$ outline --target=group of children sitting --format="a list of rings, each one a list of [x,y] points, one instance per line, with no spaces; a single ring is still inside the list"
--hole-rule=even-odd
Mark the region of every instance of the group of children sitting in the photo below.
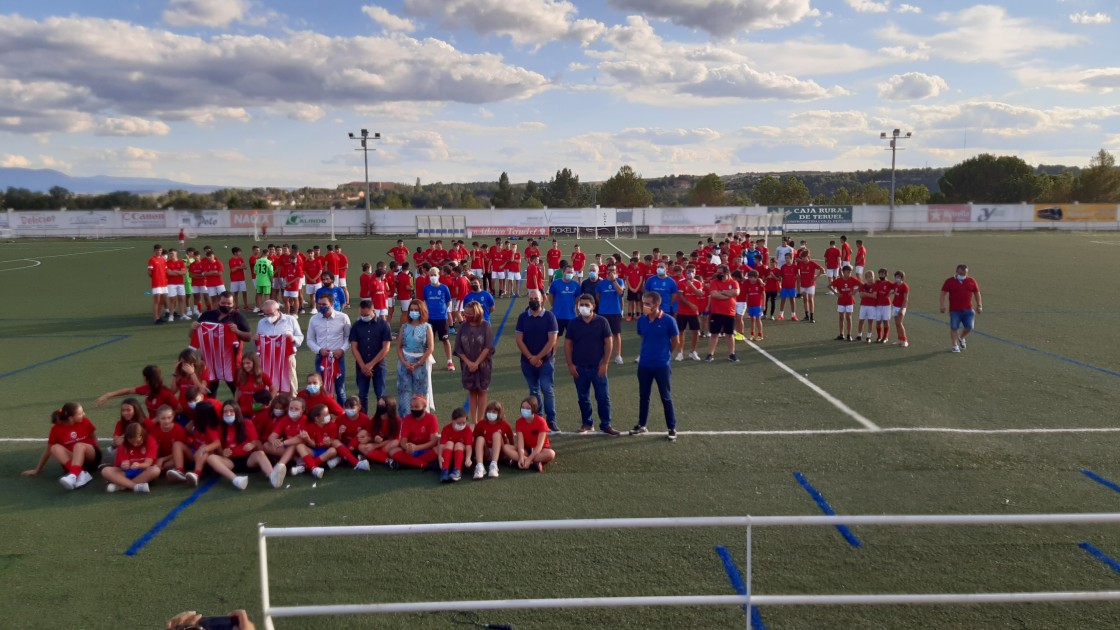
[[[158,365],[144,368],[146,385],[114,392],[97,399],[101,405],[111,395],[143,395],[124,399],[112,439],[112,464],[104,464],[94,426],[79,403],[69,402],[52,413],[49,441],[36,467],[22,474],[38,475],[52,458],[63,467],[60,482],[68,491],[87,485],[98,471],[108,483],[107,491],[150,492],[150,483],[160,477],[197,486],[208,469],[244,491],[252,473],[260,473],[279,489],[288,475],[296,476],[308,472],[317,479],[342,464],[359,471],[370,471],[373,462],[395,470],[406,468],[440,471],[440,482],[458,482],[465,470],[473,469],[473,479],[498,478],[500,463],[516,469],[540,471],[557,457],[548,437],[549,430],[535,397],[524,398],[512,428],[499,401],[491,401],[485,408],[485,419],[470,427],[466,411],[457,407],[442,430],[425,397],[416,396],[409,402],[410,415],[400,419],[396,397],[380,397],[369,415],[357,396],[348,398],[344,407],[322,391],[322,377],[314,372],[307,377],[308,387],[292,396],[262,388],[245,397],[236,392],[224,403],[208,396],[208,389],[195,384],[183,388],[178,397],[163,385]]]

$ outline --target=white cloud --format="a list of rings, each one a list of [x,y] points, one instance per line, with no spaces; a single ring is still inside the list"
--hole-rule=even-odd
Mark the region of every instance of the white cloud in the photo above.
[[[1017,79],[1026,86],[1077,92],[1097,92],[1106,94],[1120,88],[1120,67],[1094,68],[1085,69],[1079,68],[1053,69],[1043,68],[1030,63],[1012,71]]]
[[[8,154],[0,155],[0,167],[9,168],[27,168],[31,166],[31,162],[27,157],[20,155]]]
[[[570,62],[566,69],[570,72],[574,72],[586,70],[590,67],[586,64],[578,62]]]
[[[173,26],[191,26],[226,27],[234,21],[244,21],[249,7],[247,0],[171,0],[163,14],[164,21]]]
[[[1102,12],[1091,14],[1087,12],[1080,12],[1069,15],[1070,21],[1075,24],[1090,25],[1101,25],[1111,23],[1111,16]]]
[[[597,21],[588,19],[575,19],[578,9],[568,0],[405,0],[405,10],[412,15],[436,18],[440,26],[452,30],[467,27],[479,34],[486,35],[494,34],[508,36],[515,44],[539,46],[550,41],[568,39],[587,44],[595,40],[603,31],[605,27]]]
[[[154,121],[131,116],[111,117],[105,118],[96,123],[94,131],[96,135],[109,136],[162,136],[170,134],[170,126],[160,121]]]
[[[630,128],[622,130],[614,136],[619,140],[640,140],[661,145],[680,145],[706,143],[717,140],[722,136],[719,132],[709,128],[679,129],[645,128]]]
[[[920,100],[935,97],[948,89],[948,84],[942,77],[935,75],[928,75],[917,71],[891,76],[886,82],[881,83],[878,87],[878,93],[880,97],[889,100]]]
[[[889,25],[878,32],[879,37],[897,45],[887,49],[899,56],[923,54],[927,57],[938,57],[966,63],[983,62],[1004,62],[1046,49],[1063,49],[1083,42],[1082,37],[1061,32],[1027,18],[1011,17],[1003,6],[978,5],[955,13],[943,12],[934,19],[938,22],[947,25],[948,29],[928,36],[907,32],[895,25]]]
[[[896,10],[899,13],[909,13],[918,14],[922,13],[922,9],[920,7],[913,5],[904,3],[900,4]]]
[[[362,7],[362,11],[375,22],[379,24],[385,29],[389,31],[413,32],[417,28],[414,22],[408,19],[394,15],[384,8],[376,5],[367,5]]]
[[[910,115],[914,128],[942,131],[961,130],[1007,138],[1025,137],[1043,133],[1068,130],[1112,118],[1120,117],[1120,106],[1079,108],[1057,107],[1046,109],[1016,105],[997,101],[972,100],[945,105],[913,106]]]
[[[618,9],[638,11],[651,17],[667,19],[676,24],[705,31],[713,35],[724,37],[748,30],[778,28],[797,23],[807,17],[820,16],[819,11],[810,7],[810,0],[716,0],[708,2],[697,0],[609,0],[609,4]]]
[[[804,148],[820,148],[835,149],[863,142],[873,136],[866,113],[858,111],[808,110],[787,115],[788,124],[779,126],[775,125],[763,125],[746,127],[740,130],[738,134],[744,140],[743,148],[775,148],[789,144]]]
[[[886,0],[878,2],[870,0],[844,0],[854,11],[862,13],[881,13],[889,11],[890,1]]]

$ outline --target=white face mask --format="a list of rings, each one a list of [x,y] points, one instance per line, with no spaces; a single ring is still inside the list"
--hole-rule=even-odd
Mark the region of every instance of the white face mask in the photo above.
[[[288,416],[292,419],[298,419],[298,418],[302,417],[303,413],[301,411],[289,410],[288,412]]]
[[[487,412],[486,415],[487,420],[491,422],[496,422],[498,419],[498,414],[495,412]]]
[[[332,421],[332,417],[328,414],[323,421],[323,424],[328,424]]]
[[[346,415],[350,418],[355,418],[358,414],[358,410],[356,409],[349,409],[349,408],[345,410]]]
[[[579,306],[578,309],[580,315],[584,317],[589,317],[592,313],[592,308],[589,306]]]
[[[958,274],[955,276],[957,280],[963,282],[966,278],[966,276],[961,274]]]
[[[455,431],[461,431],[466,427],[465,423],[454,422],[453,427]]]
[[[235,422],[236,420],[236,415],[223,415],[223,421],[227,424],[231,424]]]
[[[363,322],[371,322],[374,318],[371,316],[364,316],[364,315],[359,317],[359,319]]]
[[[440,285],[440,280],[438,276],[431,276],[429,281],[431,285],[436,286]]]
[[[284,415],[285,414],[285,410],[281,409],[274,409],[273,412],[273,416],[276,417],[280,417]]]
[[[533,413],[531,409],[526,409],[522,408],[521,411],[521,415],[522,417],[527,419],[532,417]]]

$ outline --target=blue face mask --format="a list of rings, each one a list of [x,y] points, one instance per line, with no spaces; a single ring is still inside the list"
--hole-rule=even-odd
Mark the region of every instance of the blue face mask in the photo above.
[[[565,273],[563,278],[567,281],[569,281],[573,279],[574,275],[573,273]]]
[[[188,406],[191,410],[195,409],[198,403],[199,402],[194,401],[190,401],[189,403],[188,401]]]
[[[233,424],[236,420],[236,415],[223,415],[223,421],[227,424]]]
[[[331,307],[320,307],[316,310],[322,315],[325,316],[331,311]]]
[[[590,280],[596,280],[598,276],[598,273],[594,271],[590,271],[592,272],[589,272],[588,276]]]
[[[965,277],[967,276],[958,274],[955,276],[957,280],[962,282],[967,278]]]
[[[319,393],[320,389],[320,385],[308,385],[306,389],[309,394],[314,395]]]
[[[526,419],[528,419],[532,417],[533,413],[531,409],[526,409],[522,408],[521,411],[521,416]]]
[[[659,277],[664,277],[667,273],[665,268],[659,267],[656,272]]]
[[[420,317],[420,312],[416,311],[409,311],[409,316],[411,320],[418,320]]]

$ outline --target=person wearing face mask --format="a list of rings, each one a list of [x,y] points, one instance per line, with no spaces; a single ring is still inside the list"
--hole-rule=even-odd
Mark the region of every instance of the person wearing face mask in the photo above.
[[[470,289],[463,299],[464,310],[471,302],[476,302],[480,304],[482,308],[483,316],[486,322],[490,322],[491,313],[495,304],[494,296],[490,292],[483,290],[481,278],[476,278],[472,277],[470,283]]]
[[[621,338],[622,326],[622,300],[626,290],[624,281],[620,279],[615,262],[608,262],[605,268],[605,275],[598,280],[595,286],[595,293],[598,313],[607,321],[612,333],[612,346],[615,357],[614,362],[620,365],[624,363],[622,356],[622,342]]]
[[[894,290],[896,284],[887,278],[888,272],[884,267],[877,271],[878,278],[874,285],[875,289],[877,306],[876,325],[877,336],[876,343],[886,344],[889,339],[889,331],[891,315],[891,294]]]
[[[490,401],[487,406],[485,412],[485,421],[477,424],[474,429],[474,447],[473,452],[475,464],[473,479],[478,480],[487,476],[491,478],[499,478],[499,463],[506,445],[513,445],[515,442],[512,428],[506,420],[502,404],[497,401]],[[488,460],[488,467],[484,467]]]
[[[402,417],[408,414],[410,400],[416,395],[425,396],[427,400],[432,400],[431,367],[434,362],[434,332],[427,320],[427,308],[423,300],[411,300],[406,312],[407,322],[401,326],[397,348],[398,367],[397,372],[397,388],[398,414]]]
[[[640,435],[648,432],[646,427],[648,419],[652,384],[656,382],[663,407],[668,432],[667,437],[671,442],[677,439],[675,409],[671,394],[671,349],[679,344],[679,331],[675,320],[664,313],[660,307],[661,298],[658,293],[650,291],[643,294],[642,302],[644,314],[638,321],[637,331],[642,340],[638,362],[639,408],[638,424],[630,431],[630,435]]]
[[[552,282],[548,290],[551,309],[557,322],[559,334],[563,335],[568,322],[575,318],[575,301],[581,284],[575,280],[575,275],[572,265],[563,267],[563,274],[561,278]]]
[[[278,475],[274,476],[274,468],[261,447],[254,424],[243,417],[238,406],[227,400],[222,410],[221,446],[219,450],[208,455],[206,463],[214,471],[231,482],[233,486],[242,491],[248,486],[248,473],[254,470],[259,470],[271,480],[274,488],[278,488],[284,479]]]
[[[467,427],[467,413],[461,408],[456,408],[451,415],[451,421],[441,430],[438,449],[439,461],[441,472],[440,483],[457,482],[462,478],[461,472],[464,466],[471,466],[471,456],[473,431]]]
[[[599,264],[592,263],[588,266],[587,277],[580,284],[579,295],[589,294],[597,298],[596,288],[599,280]]]
[[[217,308],[203,312],[196,321],[191,324],[191,333],[199,330],[202,324],[215,324],[224,325],[228,331],[233,333],[238,343],[243,344],[252,340],[251,328],[244,314],[235,309],[234,295],[226,290],[217,295]],[[229,373],[232,377],[233,372],[240,363],[241,348],[239,344],[232,352],[233,356],[221,358],[223,364],[227,360],[231,361]],[[216,378],[209,383],[210,392],[216,393],[220,379]],[[225,381],[232,394],[236,389],[236,385],[232,379]],[[216,365],[214,357],[207,357],[204,351],[204,357],[208,364]],[[212,374],[217,376],[218,370],[212,370]]]
[[[658,262],[655,270],[655,274],[645,281],[643,287],[644,292],[648,292],[652,291],[658,293],[661,298],[662,309],[671,315],[675,313],[677,302],[679,298],[679,289],[676,281],[668,275],[668,269],[665,262]]]
[[[708,297],[705,292],[703,281],[696,277],[696,266],[690,263],[686,266],[684,276],[678,280],[678,310],[676,316],[678,327],[683,335],[686,331],[690,331],[691,352],[687,355],[691,360],[700,361],[697,350],[700,333],[700,312],[707,309]],[[684,341],[684,337],[674,360],[683,361],[684,357],[683,351]]]
[[[948,309],[950,316],[950,336],[952,344],[951,352],[957,353],[966,348],[966,339],[973,329],[975,314],[983,312],[982,299],[979,287],[976,281],[968,275],[968,267],[964,264],[958,264],[955,275],[945,280],[941,289],[939,303],[941,313],[946,313],[946,298],[948,298]],[[975,298],[975,309],[972,307]]]
[[[345,383],[346,379],[344,355],[349,346],[351,323],[349,316],[343,312],[333,310],[333,296],[324,295],[317,300],[317,312],[308,323],[307,346],[316,356],[315,371],[323,376],[326,393],[333,394],[340,407],[346,399]]]
[[[405,467],[436,470],[438,457],[435,448],[439,441],[440,431],[437,417],[428,410],[428,401],[425,397],[417,395],[412,397],[409,403],[409,415],[403,419],[398,445],[389,452],[388,466],[395,470]]]
[[[351,353],[354,357],[358,394],[362,409],[368,408],[369,390],[372,382],[375,399],[384,396],[387,369],[384,361],[391,349],[392,335],[391,327],[384,317],[376,315],[371,299],[362,299],[359,306],[359,318],[351,326],[348,339]]]
[[[556,417],[554,386],[554,354],[559,332],[558,322],[553,312],[544,309],[541,293],[531,289],[528,293],[528,308],[519,315],[516,326],[516,344],[521,354],[521,369],[529,388],[530,394],[539,400],[543,400],[545,416],[550,430],[559,432]]]
[[[345,290],[335,285],[336,279],[333,274],[323,271],[321,278],[321,287],[316,290],[314,297],[315,302],[318,303],[323,295],[329,296],[332,301],[332,308],[337,311],[342,310],[343,305],[346,304],[346,294]]]
[[[578,317],[570,322],[565,333],[565,357],[568,371],[574,380],[581,417],[580,434],[594,431],[590,391],[594,385],[601,431],[612,436],[620,434],[611,425],[611,404],[607,374],[613,347],[613,336],[608,321],[594,312],[594,300],[590,294],[580,295],[577,304]]]
[[[495,342],[492,327],[483,317],[481,304],[473,301],[466,310],[466,318],[457,336],[453,352],[461,360],[461,380],[463,388],[467,391],[472,424],[477,424],[483,418],[483,411],[486,406],[492,371],[492,356]]]
[[[262,372],[268,376],[279,392],[292,393],[298,382],[296,351],[304,340],[304,334],[296,317],[282,313],[278,302],[274,300],[266,300],[262,305],[263,318],[258,321],[256,344],[258,354],[261,358]]]
[[[547,424],[538,413],[538,400],[531,395],[521,402],[520,415],[515,424],[515,444],[504,447],[504,453],[513,467],[543,473],[545,465],[555,460],[557,455],[551,447]]]
[[[454,371],[448,323],[449,313],[452,300],[450,289],[442,283],[438,269],[434,268],[428,274],[428,283],[423,287],[421,295],[427,307],[427,320],[433,331],[434,337],[443,344],[447,360],[446,367],[448,371]]]

